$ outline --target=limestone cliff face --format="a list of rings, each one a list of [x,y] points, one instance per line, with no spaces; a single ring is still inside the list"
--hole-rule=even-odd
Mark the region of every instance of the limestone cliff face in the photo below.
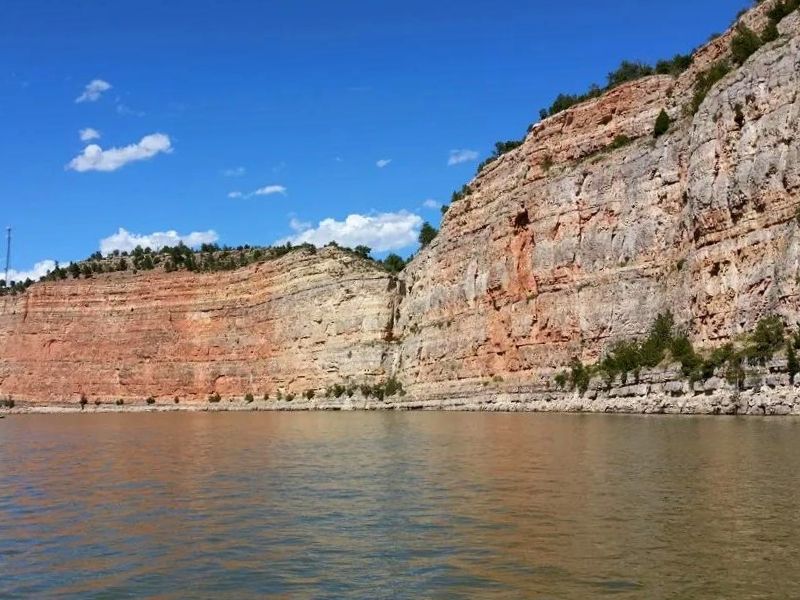
[[[261,397],[266,391],[274,398],[277,391],[299,393],[343,381],[348,375],[368,380],[383,379],[395,300],[392,277],[367,262],[329,248],[318,252],[296,251],[282,258],[230,272],[199,274],[187,272],[124,274],[33,285],[24,296],[0,298],[0,394],[49,403],[75,402],[83,393],[90,399],[142,400],[152,395],[157,398],[204,399],[214,391],[225,398],[250,392]]]
[[[695,66],[677,79],[661,75],[634,82],[539,123],[530,133],[522,146],[488,165],[471,184],[468,196],[450,206],[438,238],[407,267],[396,335],[403,340],[396,368],[418,395],[483,393],[493,377],[490,388],[533,383],[545,387],[554,372],[576,355],[586,361],[595,360],[611,340],[643,335],[659,312],[670,308],[698,344],[712,345],[753,327],[758,318],[777,311],[790,323],[800,320],[798,300],[800,151],[800,16],[796,13],[781,22],[782,38],[763,48],[713,88],[695,116],[684,116],[698,70],[719,58],[730,34],[699,51]],[[653,124],[662,107],[674,120],[670,133],[654,141]],[[621,133],[635,141],[612,152],[599,152]],[[744,17],[755,26],[763,21],[764,5]]]
[[[82,394],[95,398],[204,400],[213,391],[226,397],[314,389],[346,381],[381,381],[395,374],[411,394],[391,403],[459,407],[465,398],[528,403],[532,409],[579,408],[594,401],[553,391],[553,373],[576,356],[593,362],[613,340],[643,335],[659,312],[670,309],[698,345],[713,346],[752,328],[760,317],[777,311],[789,323],[800,322],[800,155],[800,14],[794,13],[780,24],[781,35],[716,84],[694,116],[686,112],[698,74],[724,56],[730,46],[730,31],[696,52],[693,66],[679,77],[655,76],[632,82],[543,121],[533,128],[522,146],[489,164],[470,185],[470,193],[450,207],[438,237],[395,279],[369,263],[333,249],[302,251],[232,272],[120,274],[34,285],[22,296],[0,298],[0,394],[43,403],[74,402]],[[629,405],[657,406],[663,411],[768,411],[755,396],[744,406],[707,397],[736,393],[722,386],[695,389],[654,374],[653,381],[623,397],[638,398],[655,394],[658,400],[621,402],[614,393],[593,391],[596,410],[621,410]],[[662,108],[674,119],[668,134],[654,140],[653,125]],[[756,30],[764,26],[766,2],[741,18]],[[779,412],[800,412],[800,396],[791,390]],[[669,405],[673,397],[697,395],[701,403]],[[633,141],[613,151],[607,148],[621,134]],[[372,406],[356,397],[341,403]]]

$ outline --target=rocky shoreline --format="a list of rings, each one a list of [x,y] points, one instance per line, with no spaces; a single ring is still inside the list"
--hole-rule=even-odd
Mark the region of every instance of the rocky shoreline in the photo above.
[[[119,406],[111,404],[82,408],[74,405],[44,405],[36,403],[25,403],[12,409],[3,410],[0,414],[79,414],[130,413],[216,412],[307,411],[427,411],[591,413],[661,415],[791,416],[800,416],[800,387],[765,388],[732,392],[728,390],[696,391],[687,396],[677,397],[669,392],[642,393],[642,385],[632,385],[625,389],[620,389],[591,398],[567,392],[534,393],[522,391],[465,396],[456,395],[422,400],[410,398],[386,401],[360,398],[287,401],[228,402],[216,404],[197,402],[180,404],[132,405]]]

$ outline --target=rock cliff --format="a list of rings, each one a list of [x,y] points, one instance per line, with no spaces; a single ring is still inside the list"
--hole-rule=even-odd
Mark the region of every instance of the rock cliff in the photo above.
[[[612,341],[644,335],[658,313],[670,309],[699,345],[714,345],[753,328],[759,318],[775,312],[792,324],[800,320],[798,298],[800,175],[798,131],[800,124],[800,16],[796,13],[780,22],[781,38],[767,45],[713,87],[695,115],[686,115],[699,65],[679,77],[655,76],[635,81],[541,122],[531,130],[523,145],[489,164],[469,186],[470,192],[448,210],[438,237],[404,272],[405,293],[396,332],[402,340],[398,371],[418,396],[479,394],[493,378],[492,388],[534,383],[545,388],[555,372],[576,356],[592,362]],[[652,127],[661,108],[671,114],[674,124],[666,135],[654,140]],[[707,64],[729,45],[730,32],[696,54]],[[619,134],[633,141],[613,151],[602,152]],[[763,20],[764,4],[743,18],[755,26]]]
[[[779,23],[780,35],[713,86],[695,113],[689,108],[698,76],[729,53],[732,30],[696,51],[691,67],[679,76],[655,75],[622,85],[534,125],[521,146],[485,166],[447,213],[438,237],[415,257],[397,279],[357,258],[333,249],[294,252],[280,259],[221,274],[170,273],[122,274],[33,285],[23,296],[0,298],[0,393],[33,402],[55,403],[78,398],[173,398],[202,401],[213,391],[225,396],[315,390],[346,381],[380,381],[395,375],[410,394],[384,406],[586,410],[649,410],[656,412],[800,412],[800,401],[787,377],[777,380],[781,409],[763,408],[760,385],[751,385],[743,405],[737,391],[721,384],[701,389],[656,372],[632,391],[589,390],[587,396],[553,391],[553,375],[573,358],[596,361],[613,341],[643,336],[658,313],[669,309],[698,346],[713,347],[752,329],[762,316],[778,313],[788,325],[800,322],[800,155],[800,14],[796,11]],[[766,2],[742,16],[740,21],[761,30],[771,3]],[[294,406],[375,406],[365,399],[317,400]],[[653,125],[663,109],[673,121],[667,134],[653,138]]]
[[[201,273],[152,271],[133,275],[126,273],[32,285],[24,295],[0,298],[0,386],[1,394],[53,404],[77,402],[83,394],[89,400],[140,402],[151,396],[161,399],[204,400],[214,392],[226,398],[231,396],[300,393],[342,381],[348,377],[371,380],[384,378],[396,299],[393,278],[370,263],[328,247],[315,253],[299,250],[278,259],[227,272]]]

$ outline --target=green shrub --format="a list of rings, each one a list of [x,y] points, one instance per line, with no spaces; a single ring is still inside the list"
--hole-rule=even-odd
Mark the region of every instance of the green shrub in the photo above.
[[[438,233],[438,230],[433,227],[427,222],[423,223],[423,224],[418,237],[419,242],[422,248],[424,248],[430,244],[434,240]]]
[[[767,360],[771,359],[775,352],[783,345],[785,337],[783,321],[777,316],[773,315],[761,319],[757,324],[755,329],[749,337],[747,346],[744,351],[744,355],[750,363],[758,363],[763,365]]]
[[[662,109],[659,114],[655,122],[653,136],[657,138],[665,134],[669,129],[671,122],[670,118],[666,111]]]
[[[776,25],[792,12],[800,9],[800,0],[778,0],[768,12],[767,15],[770,20],[771,24]]]
[[[691,114],[696,114],[712,87],[730,72],[730,64],[726,61],[721,61],[716,63],[704,71],[698,74],[694,89],[694,93],[690,106],[690,110]]]
[[[656,63],[655,72],[658,74],[667,74],[676,77],[688,69],[691,65],[693,60],[691,55],[676,54],[672,59],[666,60],[660,60]]]
[[[800,361],[798,361],[797,354],[793,343],[789,342],[787,345],[787,370],[789,374],[791,383],[794,384],[797,373],[800,372]]]
[[[524,140],[510,140],[497,142],[496,141],[493,153],[485,160],[478,165],[477,171],[479,172],[486,166],[497,159],[504,154],[520,146],[524,143]]]
[[[754,53],[760,48],[763,42],[758,34],[744,24],[738,24],[736,32],[731,41],[731,56],[734,63],[738,65],[742,64]]]
[[[732,343],[729,343],[712,351],[711,355],[703,361],[700,367],[700,372],[703,379],[707,379],[713,376],[717,369],[737,359],[737,355]]]
[[[452,193],[451,199],[451,203],[454,203],[466,197],[471,191],[468,185],[464,184],[461,189],[456,191]]]
[[[115,403],[117,406],[121,406],[124,405],[124,400],[122,399],[117,399],[115,402]]]
[[[332,396],[336,398],[340,398],[346,391],[346,388],[342,385],[336,384],[329,387],[325,394],[328,396]]]
[[[672,340],[670,346],[670,352],[673,358],[681,364],[683,374],[687,376],[697,375],[699,367],[702,365],[702,359],[695,351],[691,342],[686,335],[679,335]]]
[[[571,386],[579,391],[582,396],[587,391],[591,377],[591,371],[585,367],[578,357],[573,359],[570,365],[570,380]]]
[[[305,391],[304,395],[306,399],[310,400],[314,398],[315,396],[315,390],[311,389],[309,389]]]
[[[295,396],[295,394],[288,392],[287,393],[284,399],[288,402],[290,402],[294,400]]]
[[[672,341],[673,337],[674,319],[671,312],[668,312],[659,314],[651,327],[650,333],[646,339],[641,345],[639,352],[640,358],[640,366],[651,368],[658,366],[664,359],[665,353]]]
[[[213,403],[218,403],[222,400],[220,394],[215,392],[210,395],[208,399],[208,402]]]
[[[779,38],[779,32],[777,26],[774,22],[770,22],[762,31],[760,36],[761,42],[765,44],[771,42]]]
[[[616,70],[608,74],[608,89],[618,86],[624,83],[636,80],[653,74],[655,70],[651,66],[641,62],[628,61],[624,60]]]
[[[149,405],[155,404],[156,401],[154,397],[151,396],[146,399],[146,403]]]
[[[385,382],[384,386],[385,396],[403,395],[404,393],[402,383],[398,381],[395,377],[391,377]]]
[[[82,410],[86,405],[89,402],[84,394],[82,394],[79,401],[80,406]]]
[[[622,134],[616,136],[612,142],[607,148],[612,151],[623,147],[631,143],[633,141],[629,136]]]
[[[254,402],[254,398],[253,394],[248,392],[244,397],[244,401],[249,404],[250,403]]]
[[[600,369],[604,371],[612,378],[617,375],[621,375],[624,381],[629,373],[635,370],[641,366],[641,356],[639,343],[635,341],[619,341],[613,345],[610,351],[601,362]]]
[[[397,254],[391,253],[385,257],[381,263],[386,270],[390,273],[398,273],[403,270],[406,265],[406,261],[401,257]]]
[[[562,372],[557,374],[554,379],[556,386],[560,389],[564,389],[566,385],[567,381],[567,374]]]

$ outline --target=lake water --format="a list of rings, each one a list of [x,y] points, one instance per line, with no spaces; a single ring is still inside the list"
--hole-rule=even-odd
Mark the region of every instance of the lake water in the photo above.
[[[800,420],[561,415],[406,413],[192,413],[178,414],[17,415],[0,421],[0,598],[547,598],[743,599],[800,597]]]

